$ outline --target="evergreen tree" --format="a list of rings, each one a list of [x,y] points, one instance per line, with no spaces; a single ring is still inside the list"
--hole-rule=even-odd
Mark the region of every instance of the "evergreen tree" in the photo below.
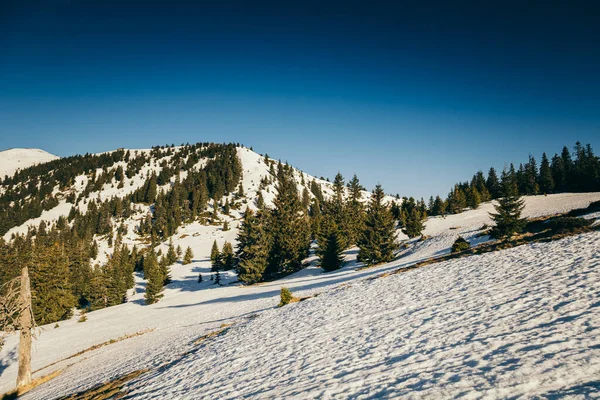
[[[185,254],[183,260],[183,265],[187,265],[191,263],[192,263],[194,255],[193,254],[191,247],[188,246],[185,252]]]
[[[157,261],[156,256],[152,250],[145,259],[144,267],[145,277],[147,281],[145,299],[146,304],[154,304],[163,296],[162,294],[164,278]]]
[[[488,176],[486,182],[486,187],[490,194],[491,199],[495,199],[501,196],[502,189],[495,169],[491,167],[488,173]]]
[[[337,231],[333,231],[329,236],[325,244],[324,249],[321,254],[321,267],[326,271],[332,271],[340,268],[343,264],[343,258],[342,253],[343,249],[338,238],[339,234]]]
[[[404,227],[402,230],[409,238],[413,238],[419,236],[422,232],[424,228],[423,218],[421,212],[417,208],[413,208],[408,216]]]
[[[268,226],[269,235],[272,239],[266,274],[270,278],[275,277],[280,274],[295,271],[301,267],[303,259],[307,256],[310,238],[310,231],[307,217],[302,206],[293,176],[293,170],[289,167],[279,164],[277,175],[278,179],[277,188],[277,194],[273,202],[274,207],[271,213]]]
[[[232,244],[226,241],[223,246],[222,253],[222,261],[223,269],[225,270],[229,270],[233,268],[234,266],[234,256]]]
[[[545,194],[552,193],[554,189],[554,182],[550,165],[549,161],[547,157],[546,153],[543,153],[540,168],[538,181],[539,187],[541,192]]]
[[[265,208],[265,203],[264,198],[262,194],[262,190],[259,190],[257,196],[256,202],[255,203],[258,210],[264,210]]]
[[[503,197],[497,200],[498,204],[493,205],[497,213],[490,213],[491,218],[493,219],[496,225],[492,230],[492,235],[497,238],[506,238],[522,231],[526,223],[525,219],[521,219],[521,213],[524,206],[524,201],[519,196],[514,183],[508,178],[503,181]]]
[[[267,259],[269,252],[269,239],[264,229],[262,222],[262,217],[255,215],[251,209],[247,208],[245,213],[243,222],[241,226],[237,237],[238,247],[236,255],[238,260],[237,267],[238,277],[243,283],[252,284],[261,281],[267,264]]]
[[[171,265],[176,263],[177,261],[177,256],[172,240],[171,241],[170,239],[167,253],[166,258],[167,265]]]
[[[51,242],[46,246],[42,243],[36,243],[33,259],[34,263],[31,267],[32,304],[34,316],[36,321],[39,325],[55,322],[68,318],[72,315],[72,309],[76,306],[77,300],[72,293],[71,278],[64,246],[58,242]]]
[[[557,154],[555,154],[552,159],[551,164],[552,179],[554,183],[555,192],[563,192],[567,190],[567,185],[566,170],[564,164],[563,158]]]
[[[214,265],[214,263],[218,258],[220,255],[219,247],[218,246],[216,240],[214,240],[211,250],[210,260]]]
[[[395,223],[389,207],[382,203],[385,195],[381,185],[377,185],[373,191],[366,214],[365,227],[358,243],[359,251],[358,259],[368,265],[391,261],[397,248],[395,237]]]

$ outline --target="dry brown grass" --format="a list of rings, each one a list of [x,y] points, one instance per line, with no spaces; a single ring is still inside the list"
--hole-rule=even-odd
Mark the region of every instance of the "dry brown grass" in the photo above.
[[[2,400],[15,399],[22,395],[43,384],[60,375],[64,372],[64,368],[53,372],[49,374],[33,380],[30,384],[6,393],[2,396]]]
[[[35,373],[64,361],[75,358],[81,355],[86,353],[97,349],[103,347],[131,338],[135,337],[140,336],[149,332],[151,332],[155,329],[147,329],[145,330],[136,332],[132,334],[126,335],[95,345],[62,359],[45,366],[33,372]]]
[[[124,397],[127,393],[122,391],[124,385],[128,382],[149,371],[149,369],[140,369],[114,379],[96,386],[90,389],[60,398],[60,400],[96,400],[119,399]]]

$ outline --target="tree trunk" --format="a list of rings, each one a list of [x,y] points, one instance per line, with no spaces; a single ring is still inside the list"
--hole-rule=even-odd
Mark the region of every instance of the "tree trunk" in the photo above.
[[[20,338],[18,356],[18,367],[17,388],[25,386],[31,383],[31,358],[32,336],[32,319],[31,298],[30,281],[28,271],[28,267],[23,267],[21,277],[20,298],[21,311],[20,316]]]

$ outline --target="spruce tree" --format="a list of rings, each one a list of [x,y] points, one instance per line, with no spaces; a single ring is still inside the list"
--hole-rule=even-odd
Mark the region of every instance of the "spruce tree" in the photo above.
[[[229,270],[233,268],[234,266],[234,256],[232,244],[226,241],[223,246],[222,253],[222,265],[224,270]]]
[[[214,263],[220,255],[220,251],[218,246],[216,240],[214,240],[211,250],[210,260],[212,264],[213,263]]]
[[[421,235],[424,229],[424,225],[423,221],[424,219],[421,213],[417,208],[413,208],[408,216],[404,227],[402,230],[409,238],[413,238]]]
[[[77,299],[72,295],[71,278],[64,246],[58,242],[51,241],[46,247],[43,243],[36,243],[33,260],[34,262],[30,269],[31,273],[32,299],[32,303],[33,311],[36,322],[40,325],[59,321],[70,317],[73,309],[77,303]]]
[[[269,252],[270,241],[264,229],[261,216],[256,214],[248,207],[245,212],[243,222],[241,226],[237,237],[238,247],[236,254],[237,260],[237,271],[239,280],[250,285],[261,281],[267,264],[267,259]]]
[[[486,182],[486,187],[490,194],[491,199],[495,199],[501,196],[502,189],[495,169],[491,167],[488,173],[488,176]]]
[[[359,249],[358,259],[368,265],[391,261],[398,246],[395,239],[395,223],[389,207],[382,203],[385,195],[381,185],[377,185],[373,191],[366,215],[365,226],[358,244]]]
[[[170,239],[167,253],[166,258],[167,265],[171,265],[176,263],[177,261],[177,256],[172,240],[171,241]]]
[[[188,246],[185,252],[185,254],[183,258],[183,265],[187,265],[191,263],[192,263],[194,255],[193,254],[191,247]]]
[[[339,232],[333,230],[330,234],[325,243],[323,251],[321,253],[321,267],[326,271],[333,271],[339,269],[343,264],[343,258],[342,253],[343,249],[339,239]]]
[[[513,234],[522,232],[527,220],[521,218],[521,213],[524,207],[524,200],[519,196],[514,183],[509,179],[505,179],[503,183],[503,195],[494,206],[496,213],[490,213],[491,217],[496,224],[491,233],[495,238],[504,238],[511,237]]]
[[[554,188],[554,182],[550,165],[550,163],[547,157],[546,153],[543,153],[540,168],[538,182],[541,193],[547,194],[553,192]]]
[[[290,167],[279,164],[277,175],[277,194],[273,202],[274,207],[269,218],[268,231],[272,240],[266,273],[269,278],[273,278],[283,273],[292,272],[300,268],[303,260],[307,255],[310,242],[310,232],[308,220],[300,200],[299,195],[293,175],[293,171]]]
[[[364,228],[365,208],[361,201],[363,188],[360,184],[359,180],[356,174],[355,174],[348,184],[349,193],[349,197],[346,204],[347,222],[348,227],[347,232],[347,245],[350,246],[355,245],[358,241]]]
[[[145,300],[145,304],[154,304],[163,296],[162,294],[164,278],[157,261],[156,256],[152,250],[149,255],[145,259],[144,267],[145,277],[147,281],[146,287]]]

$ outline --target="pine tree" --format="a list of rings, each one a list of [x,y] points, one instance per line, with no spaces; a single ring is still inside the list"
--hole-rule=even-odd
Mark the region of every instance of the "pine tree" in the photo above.
[[[491,199],[495,199],[501,196],[501,190],[502,190],[495,168],[491,167],[488,173],[488,176],[486,182],[486,187],[490,194]]]
[[[229,270],[233,268],[234,266],[234,257],[232,244],[226,241],[223,246],[222,253],[222,265],[224,270]]]
[[[358,241],[364,228],[365,208],[362,202],[361,203],[363,189],[356,174],[355,174],[348,184],[349,196],[346,206],[347,220],[347,246],[355,245]]]
[[[185,254],[183,260],[183,265],[187,265],[193,262],[193,258],[194,256],[191,247],[188,246],[185,252]]]
[[[365,226],[358,244],[359,250],[359,260],[368,265],[392,261],[397,246],[395,239],[395,223],[389,207],[383,204],[383,199],[385,195],[381,185],[377,185],[373,191],[366,215]]]
[[[509,179],[503,179],[503,197],[497,200],[498,204],[493,205],[497,213],[490,213],[491,217],[497,225],[492,230],[492,235],[497,238],[506,238],[522,231],[526,223],[525,219],[521,219],[521,215],[524,205],[524,201],[520,197],[516,189],[516,185]]]
[[[262,190],[259,190],[257,196],[256,202],[255,203],[258,210],[264,210],[265,206],[265,203],[264,198],[262,194]]]
[[[308,220],[302,206],[293,176],[293,170],[289,167],[279,164],[277,175],[278,180],[277,187],[277,194],[273,202],[274,207],[268,220],[268,229],[269,235],[272,239],[267,269],[265,273],[269,278],[273,278],[283,273],[291,272],[300,268],[303,260],[308,253],[310,234]]]
[[[162,294],[164,277],[161,271],[153,251],[145,258],[144,268],[145,278],[147,281],[145,299],[146,304],[154,304],[163,296]]]
[[[321,267],[326,271],[333,271],[339,269],[343,264],[343,258],[342,253],[343,249],[338,238],[339,234],[337,231],[333,231],[327,239],[325,244],[324,249],[321,254]]]
[[[423,218],[421,213],[417,208],[413,208],[408,216],[404,227],[402,230],[409,238],[413,238],[421,235],[424,228]]]
[[[243,222],[241,226],[237,237],[238,247],[236,255],[238,261],[237,266],[238,277],[243,283],[251,284],[259,282],[263,279],[263,275],[267,264],[267,259],[269,252],[269,239],[264,229],[260,215],[256,216],[251,209],[247,208],[245,213]]]
[[[30,269],[31,273],[32,299],[32,303],[33,311],[36,322],[40,325],[59,321],[70,317],[77,300],[72,293],[71,278],[64,246],[58,242],[52,242],[45,246],[41,243],[36,243],[34,253],[34,262]]]
[[[218,246],[216,240],[214,240],[211,250],[210,260],[212,264],[213,263],[217,260],[220,255],[219,247]]]
[[[176,263],[177,261],[177,256],[172,240],[171,241],[170,239],[167,253],[166,258],[167,265],[171,265]]]
[[[541,192],[545,194],[552,193],[554,189],[554,182],[550,165],[549,161],[547,157],[546,153],[543,153],[540,168],[538,181],[539,187]]]

